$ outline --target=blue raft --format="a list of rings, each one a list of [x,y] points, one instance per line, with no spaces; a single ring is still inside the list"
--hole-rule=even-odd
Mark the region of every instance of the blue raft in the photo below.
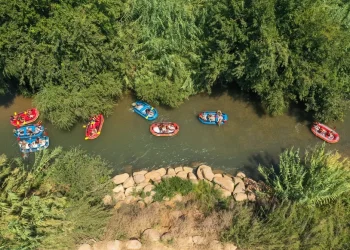
[[[148,103],[141,101],[136,101],[136,102],[132,104],[133,108],[133,111],[148,120],[151,121],[155,120],[158,116],[158,111],[150,105]]]
[[[14,136],[15,136],[20,139],[26,139],[39,137],[43,134],[44,130],[44,127],[41,125],[26,125],[28,126],[21,127],[17,129],[14,129]]]
[[[23,153],[27,153],[34,152],[46,149],[49,145],[49,137],[45,136],[40,137],[32,138],[26,140],[22,140],[18,142],[20,149],[21,152]]]
[[[204,111],[199,114],[199,121],[204,124],[213,125],[218,125],[218,116],[216,111]],[[223,125],[228,119],[228,115],[224,113],[222,113],[223,120],[222,121],[220,125]],[[213,120],[214,121],[209,120],[209,116],[215,117],[215,121]]]

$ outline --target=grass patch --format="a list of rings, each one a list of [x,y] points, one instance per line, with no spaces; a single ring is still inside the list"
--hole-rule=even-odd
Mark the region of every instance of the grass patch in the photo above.
[[[154,197],[152,198],[156,201],[161,201],[164,197],[168,197],[171,198],[176,195],[175,194],[179,193],[182,195],[186,195],[192,191],[193,191],[194,187],[194,186],[191,181],[182,179],[178,177],[173,177],[171,178],[165,179],[160,183],[156,185],[154,190],[156,193]]]

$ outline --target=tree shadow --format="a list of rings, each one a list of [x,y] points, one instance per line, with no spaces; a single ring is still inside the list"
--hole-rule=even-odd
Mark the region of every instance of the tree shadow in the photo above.
[[[313,115],[311,112],[306,112],[305,109],[306,108],[304,103],[291,103],[287,112],[288,115],[294,117],[295,117],[296,121],[299,122],[307,122],[309,126],[310,125],[314,122]]]
[[[4,95],[0,95],[0,106],[2,106],[6,108],[9,108],[13,103],[18,91],[18,87],[16,85],[12,84],[10,84],[10,86]]]

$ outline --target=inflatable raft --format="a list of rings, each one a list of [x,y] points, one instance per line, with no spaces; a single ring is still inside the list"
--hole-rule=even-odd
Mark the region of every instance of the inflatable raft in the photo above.
[[[198,118],[201,123],[211,125],[222,125],[227,122],[228,118],[227,114],[223,113],[221,114],[222,118],[222,121],[218,124],[218,121],[219,117],[216,111],[205,111],[200,113]]]
[[[158,116],[158,111],[150,105],[147,103],[142,101],[138,101],[132,104],[133,108],[133,111],[148,120],[151,121],[155,120]]]
[[[44,130],[44,127],[39,123],[34,125],[29,125],[14,129],[14,136],[21,140],[22,139],[34,138],[39,137],[43,134]]]
[[[334,130],[323,124],[319,123],[314,123],[314,124],[311,129],[311,130],[316,136],[329,143],[336,143],[339,141],[340,137],[338,133]]]
[[[32,108],[18,114],[16,113],[12,116],[10,118],[10,123],[14,126],[19,127],[33,122],[38,119],[39,115],[39,111],[35,108]]]
[[[172,136],[176,135],[179,131],[180,128],[178,124],[170,122],[160,122],[158,123],[153,123],[150,127],[150,132],[155,136]]]
[[[21,152],[23,153],[27,153],[34,152],[46,149],[49,145],[49,137],[45,136],[41,137],[31,138],[30,139],[22,140],[18,142],[20,149]]]
[[[91,118],[89,123],[87,124],[85,134],[85,140],[89,140],[96,139],[101,133],[102,128],[104,123],[104,118],[102,114],[100,114],[96,116]]]

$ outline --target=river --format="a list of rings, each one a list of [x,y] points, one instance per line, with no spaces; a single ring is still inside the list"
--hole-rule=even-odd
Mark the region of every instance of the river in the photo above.
[[[117,102],[113,115],[106,118],[102,132],[98,139],[85,141],[83,124],[78,124],[70,131],[62,131],[55,128],[45,120],[43,123],[50,138],[50,148],[61,146],[67,149],[78,146],[90,153],[97,154],[110,161],[116,172],[123,171],[126,165],[131,165],[135,169],[148,168],[181,164],[188,164],[192,162],[204,162],[213,167],[231,173],[242,170],[256,178],[258,164],[270,165],[278,162],[278,155],[286,148],[292,147],[304,149],[322,142],[311,133],[310,128],[311,121],[306,113],[297,107],[291,108],[286,115],[274,117],[264,114],[260,106],[248,96],[226,92],[221,92],[211,96],[205,95],[197,95],[192,97],[178,108],[172,109],[156,106],[159,112],[158,121],[173,121],[179,123],[180,131],[176,137],[156,137],[150,134],[149,127],[151,123],[130,110],[131,103],[135,101],[131,96],[126,96]],[[9,122],[9,116],[15,112],[20,112],[32,106],[31,100],[19,96],[11,100],[0,100],[0,134],[1,138],[0,153],[4,153],[10,156],[21,156],[16,139],[11,132],[13,128]],[[335,126],[341,137],[337,144],[327,145],[328,149],[335,149],[345,156],[350,156],[350,112],[344,122],[327,123],[331,128]],[[221,127],[201,124],[198,120],[197,116],[200,111],[221,109],[230,116],[228,122]]]

